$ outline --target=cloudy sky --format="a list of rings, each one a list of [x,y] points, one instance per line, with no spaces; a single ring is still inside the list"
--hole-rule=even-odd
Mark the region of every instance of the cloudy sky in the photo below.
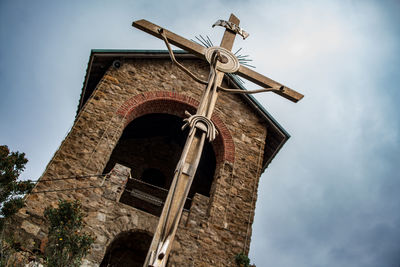
[[[210,27],[218,19],[227,19],[232,11],[241,19],[241,25],[251,36],[244,41],[237,38],[235,46],[251,56],[257,71],[303,93],[306,97],[296,105],[276,95],[266,93],[256,97],[292,136],[261,178],[250,257],[260,267],[369,266],[400,267],[400,132],[399,90],[400,76],[400,3],[395,1],[184,1],[43,1],[0,0],[0,144],[7,144],[11,149],[25,152],[30,160],[22,177],[37,179],[72,125],[91,49],[164,49],[164,44],[159,40],[131,27],[131,21],[145,18],[188,38],[201,34],[209,36],[217,44],[224,30]],[[248,88],[255,87],[246,82]]]

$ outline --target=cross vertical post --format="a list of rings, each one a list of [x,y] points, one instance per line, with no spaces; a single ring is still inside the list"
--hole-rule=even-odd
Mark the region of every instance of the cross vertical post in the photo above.
[[[172,60],[183,71],[196,81],[206,85],[195,115],[187,113],[188,117],[183,121],[187,122],[184,127],[189,127],[190,131],[175,171],[173,180],[167,197],[143,267],[162,267],[166,265],[185,202],[199,163],[203,148],[206,141],[213,141],[217,132],[211,119],[218,96],[219,90],[229,93],[241,93],[245,94],[272,91],[294,102],[300,101],[303,95],[291,89],[241,65],[236,57],[231,51],[236,35],[240,34],[245,38],[249,35],[238,26],[240,21],[235,15],[231,14],[229,21],[219,20],[214,25],[226,27],[220,46],[206,48],[152,23],[145,20],[140,20],[133,22],[133,26],[146,32],[158,38],[163,39],[167,46]],[[209,62],[210,70],[208,81],[202,81],[176,61],[169,43],[173,44]],[[262,89],[252,91],[222,88],[222,83],[225,73],[235,73],[263,87]]]
[[[144,266],[148,266],[161,267],[165,266],[171,249],[174,238],[182,213],[183,207],[196,172],[207,136],[208,124],[212,124],[212,130],[215,131],[211,118],[215,105],[218,96],[217,87],[221,85],[225,73],[215,69],[215,72],[211,72],[206,89],[203,93],[197,112],[188,119],[187,124],[190,124],[190,119],[201,118],[200,122],[190,125],[191,129],[186,141],[181,157],[175,170],[175,174],[155,232]],[[226,30],[224,36],[221,42],[221,46],[229,50],[232,48],[236,33]],[[239,24],[239,20],[232,13],[230,20],[232,23]],[[216,55],[213,64],[218,64],[218,58]]]

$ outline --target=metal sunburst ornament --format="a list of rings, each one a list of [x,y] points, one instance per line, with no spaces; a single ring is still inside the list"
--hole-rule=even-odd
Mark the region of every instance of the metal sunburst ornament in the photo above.
[[[254,61],[248,57],[250,56],[248,55],[243,55],[239,53],[242,49],[243,48],[239,48],[233,55],[237,58],[238,62],[242,65],[253,68],[257,68],[254,66],[249,64],[249,62]],[[207,35],[204,37],[201,35],[197,35],[199,36],[195,36],[196,40],[192,39],[190,40],[198,44],[207,48],[215,47],[211,39]],[[237,75],[232,73],[226,73],[229,77],[240,83],[242,85],[246,82]]]

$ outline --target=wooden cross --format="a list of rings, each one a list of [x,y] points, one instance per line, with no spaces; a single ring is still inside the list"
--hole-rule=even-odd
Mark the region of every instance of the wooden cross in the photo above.
[[[190,131],[175,171],[173,180],[158,223],[144,266],[165,267],[182,212],[184,204],[198,166],[205,141],[213,141],[217,133],[211,118],[219,91],[235,93],[253,93],[271,91],[280,95],[294,102],[300,101],[303,95],[248,68],[240,64],[236,57],[231,51],[237,33],[245,38],[248,34],[239,27],[239,20],[235,15],[231,14],[229,21],[219,20],[215,25],[226,27],[220,46],[206,48],[169,31],[146,20],[140,20],[133,22],[133,26],[163,40],[167,46],[172,60],[185,72],[196,81],[207,85],[201,98],[197,111],[194,115],[187,113],[188,117],[184,127],[190,127]],[[169,43],[170,43],[208,61],[210,65],[210,73],[208,81],[203,81],[176,61]],[[225,73],[234,73],[263,87],[263,89],[250,91],[234,89],[228,89],[221,87],[222,81]]]

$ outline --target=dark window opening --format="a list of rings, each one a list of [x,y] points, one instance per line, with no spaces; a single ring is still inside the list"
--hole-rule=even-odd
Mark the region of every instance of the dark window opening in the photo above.
[[[126,232],[128,233],[123,233],[117,236],[108,247],[105,255],[99,267],[142,267],[144,263],[146,256],[152,240],[152,236],[146,233],[138,232]]]
[[[149,168],[145,170],[144,170],[140,179],[141,180],[145,182],[159,187],[163,187],[165,188],[166,177],[164,175],[160,170],[153,168]]]
[[[188,132],[188,130],[182,131],[183,119],[173,115],[165,114],[149,114],[138,118],[128,124],[116,146],[113,151],[109,161],[104,169],[104,173],[108,172],[114,167],[115,163],[119,163],[130,168],[133,179],[129,179],[124,192],[121,197],[120,202],[124,203],[157,216],[161,214],[162,208],[172,181],[176,165],[179,159],[185,143]],[[185,210],[190,208],[191,200],[196,192],[205,196],[209,196],[216,165],[215,155],[211,144],[206,142],[202,155],[194,180],[185,205]]]

